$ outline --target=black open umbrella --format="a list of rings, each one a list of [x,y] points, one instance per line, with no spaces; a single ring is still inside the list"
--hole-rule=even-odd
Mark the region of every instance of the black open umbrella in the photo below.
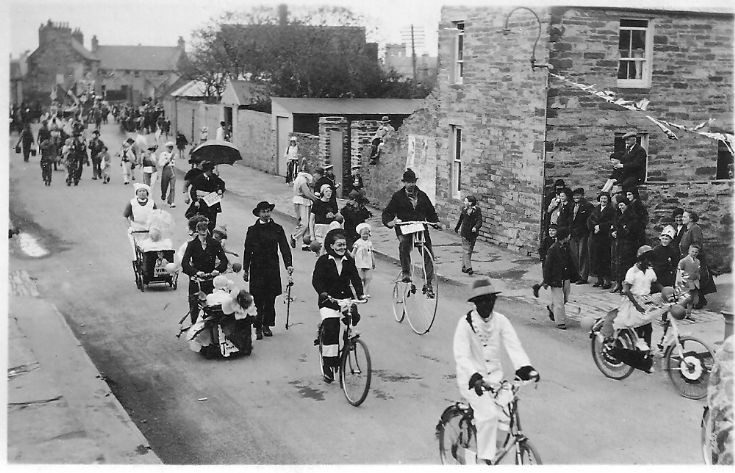
[[[231,142],[213,140],[209,140],[192,149],[191,156],[191,161],[196,162],[207,161],[211,162],[215,165],[227,164],[231,165],[236,161],[242,159],[239,151]]]

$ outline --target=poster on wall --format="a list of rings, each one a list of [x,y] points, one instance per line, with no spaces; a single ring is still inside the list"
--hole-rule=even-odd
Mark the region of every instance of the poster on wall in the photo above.
[[[418,187],[425,192],[433,204],[436,205],[436,154],[434,138],[422,135],[408,135],[408,149],[406,161],[406,168],[411,168],[416,174],[418,178]]]

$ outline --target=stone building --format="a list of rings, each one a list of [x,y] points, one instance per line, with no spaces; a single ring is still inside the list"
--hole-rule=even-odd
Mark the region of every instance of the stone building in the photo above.
[[[402,78],[413,79],[413,58],[411,53],[407,51],[407,47],[406,43],[391,44],[385,44],[385,56],[383,62],[383,68],[388,71],[392,70],[399,74]],[[428,84],[434,84],[436,79],[437,69],[437,56],[430,56],[427,52],[416,56],[416,79],[419,83]]]
[[[50,20],[39,27],[39,45],[27,59],[28,71],[24,81],[23,91],[26,102],[38,100],[42,103],[50,103],[52,90],[57,86],[78,96],[88,92],[113,100],[124,100],[139,103],[144,98],[160,98],[162,91],[172,86],[180,77],[177,71],[186,59],[184,39],[180,38],[175,47],[141,46],[114,46],[100,45],[94,35],[91,40],[91,50],[84,47],[84,36],[80,29],[72,29],[67,23],[55,23]]]
[[[385,150],[395,149],[399,153],[368,171],[371,175],[382,176],[382,167],[405,163],[406,142],[431,136],[436,157],[436,205],[442,221],[456,223],[462,198],[469,193],[477,196],[487,223],[479,238],[531,255],[536,252],[541,226],[543,197],[556,178],[563,178],[570,187],[583,187],[592,201],[610,174],[609,155],[620,145],[622,133],[635,129],[648,153],[647,178],[640,190],[651,215],[647,236],[656,236],[676,206],[698,211],[708,247],[720,266],[729,266],[732,259],[732,227],[731,202],[733,183],[726,170],[732,157],[724,143],[699,134],[675,129],[679,140],[672,140],[645,115],[689,127],[714,118],[705,131],[733,134],[733,14],[727,12],[578,7],[548,7],[534,10],[508,7],[453,7],[443,7],[439,33],[439,68],[437,86],[424,112],[410,116]],[[646,112],[630,111],[570,85],[559,77],[610,92],[628,101],[647,100]],[[537,66],[550,63],[554,68],[530,67],[533,56]]]

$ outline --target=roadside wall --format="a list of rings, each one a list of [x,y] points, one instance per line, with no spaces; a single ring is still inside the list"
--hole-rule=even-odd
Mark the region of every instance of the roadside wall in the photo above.
[[[271,127],[271,114],[249,110],[242,109],[233,111],[233,125],[232,142],[239,150],[243,159],[241,164],[272,174],[276,172],[274,133]],[[210,130],[210,136],[214,136]]]

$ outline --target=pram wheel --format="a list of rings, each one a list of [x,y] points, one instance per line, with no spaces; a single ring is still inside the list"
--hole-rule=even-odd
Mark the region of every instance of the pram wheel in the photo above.
[[[136,288],[143,290],[142,289],[142,280],[138,270],[138,266],[137,261],[133,261],[132,264],[133,269],[134,273]]]

